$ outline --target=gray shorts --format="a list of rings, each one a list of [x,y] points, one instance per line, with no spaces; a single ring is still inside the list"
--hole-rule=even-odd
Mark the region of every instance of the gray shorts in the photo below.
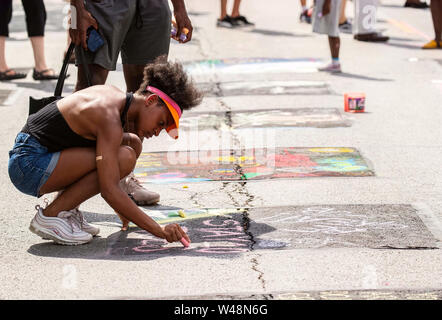
[[[322,34],[326,34],[332,37],[339,37],[339,22],[340,14],[341,0],[332,0],[331,3],[330,13],[322,17],[318,17],[318,13],[322,12],[322,8],[325,0],[316,0],[312,16],[313,20],[312,22],[313,28],[313,32]]]
[[[151,62],[158,56],[169,53],[171,25],[171,12],[169,6],[168,0],[86,0],[85,7],[97,21],[98,25],[98,30],[104,41],[104,45],[94,53],[87,51],[85,55],[86,62],[90,64],[97,64],[108,70],[115,70],[118,57],[121,50],[122,64],[131,64],[144,65]],[[78,52],[76,54],[78,58]]]

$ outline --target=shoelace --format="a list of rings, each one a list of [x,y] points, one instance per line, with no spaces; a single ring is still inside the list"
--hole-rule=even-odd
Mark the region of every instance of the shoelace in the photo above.
[[[72,214],[70,216],[64,217],[67,221],[70,226],[71,226],[72,232],[77,231],[81,231],[81,229],[78,225],[77,222],[73,216],[75,214],[71,212],[68,212]]]
[[[80,228],[84,225],[85,221],[84,217],[82,213],[79,209],[75,208],[75,209],[69,211],[73,213],[71,214],[78,219],[75,220],[78,220],[80,224]]]
[[[135,188],[139,188],[142,187],[142,186],[138,179],[137,180],[134,176],[130,176],[129,179],[129,183],[128,183],[131,187]]]

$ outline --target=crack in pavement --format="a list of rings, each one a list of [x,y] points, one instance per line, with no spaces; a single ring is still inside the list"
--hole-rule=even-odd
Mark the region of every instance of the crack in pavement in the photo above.
[[[258,269],[259,263],[256,257],[251,259],[252,266],[252,270],[253,270],[259,274],[258,279],[261,283],[262,288],[265,290],[266,290],[266,282],[264,278],[264,272],[263,272]],[[258,254],[257,256],[259,257],[262,256]]]

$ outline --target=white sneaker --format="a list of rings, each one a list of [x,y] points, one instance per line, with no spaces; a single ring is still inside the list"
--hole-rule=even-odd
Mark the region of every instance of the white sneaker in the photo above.
[[[322,71],[335,73],[342,72],[340,63],[336,64],[331,63],[323,67],[318,68],[319,71]]]
[[[57,217],[47,217],[43,215],[42,208],[38,204],[35,208],[37,209],[37,213],[31,222],[29,227],[30,231],[45,239],[49,239],[54,241],[57,243],[65,245],[76,245],[88,243],[92,240],[92,235],[84,231],[82,231],[74,218],[72,212],[64,211],[60,212]]]
[[[80,226],[81,230],[86,232],[92,235],[92,236],[96,236],[100,232],[99,228],[91,224],[86,221],[82,212],[77,208],[68,211],[73,213],[72,217],[77,223]]]

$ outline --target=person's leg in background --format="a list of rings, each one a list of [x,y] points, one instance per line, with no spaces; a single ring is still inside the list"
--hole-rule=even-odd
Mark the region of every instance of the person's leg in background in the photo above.
[[[97,64],[88,64],[89,73],[90,79],[90,85],[102,85],[106,82],[109,71]],[[75,85],[75,92],[86,88],[89,86],[88,83],[86,74],[83,65],[79,63],[78,67],[76,87]],[[77,59],[78,61],[78,56]]]
[[[240,8],[241,0],[234,0],[234,3],[232,9],[231,17],[233,17],[234,18],[239,16],[240,14],[240,10],[239,10]]]
[[[319,71],[323,71],[335,73],[341,72],[341,66],[339,58],[340,48],[339,25],[339,20],[341,9],[341,1],[337,0],[326,0],[317,2],[315,6],[313,26],[313,32],[317,33],[326,34],[328,35],[329,46],[332,60],[330,64],[318,68]],[[322,12],[322,16],[318,15]]]
[[[305,22],[310,24],[311,22],[311,15],[309,15],[307,4],[307,0],[300,0],[301,7],[300,22]]]
[[[352,33],[352,25],[348,20],[346,14],[346,8],[347,0],[342,0],[340,13],[339,24],[340,31],[346,33]]]
[[[65,14],[65,16],[63,20],[63,25],[67,32],[66,41],[66,48],[63,54],[63,60],[67,52],[71,42],[70,31],[69,33],[71,11],[70,6],[70,0],[65,0],[63,1],[67,3],[63,9],[63,14]],[[75,64],[75,53],[73,52],[70,57],[69,62],[71,64]]]
[[[231,28],[239,26],[238,22],[229,15],[227,13],[227,0],[220,0],[220,16],[218,20],[217,18],[217,27],[222,27]],[[236,2],[236,0],[235,0],[235,4]]]
[[[331,63],[323,67],[317,69],[320,71],[334,72],[341,72],[341,68],[339,56],[340,48],[340,37],[329,36],[328,38],[332,61]]]
[[[442,1],[440,0],[432,0],[431,3],[431,9],[433,22],[435,33],[435,41],[440,44],[438,46],[442,46],[441,42],[442,32]]]
[[[33,50],[35,65],[33,73],[33,78],[36,80],[46,80],[57,79],[58,76],[53,69],[48,68],[46,61],[44,47],[44,32],[46,20],[46,12],[43,0],[22,0],[23,5],[26,17],[27,32],[31,42]]]
[[[346,4],[347,0],[342,0],[341,7],[339,22],[340,25],[346,22],[347,20],[346,14],[345,12],[346,8]]]
[[[12,0],[2,0],[0,3],[0,80],[10,80],[24,78],[27,76],[23,73],[19,73],[14,70],[9,68],[6,61],[6,39],[9,35],[8,25],[12,17]]]
[[[442,33],[442,0],[432,0],[431,3],[431,13],[432,15],[433,25],[435,33],[435,39],[430,41],[421,48],[425,49],[429,49],[442,48],[442,43],[441,39]]]
[[[340,37],[335,37],[329,36],[329,43],[331,54],[332,60],[332,64],[336,65],[340,65],[339,59],[340,45]]]
[[[238,23],[238,25],[243,26],[252,26],[255,24],[249,21],[248,21],[246,17],[240,14],[240,8],[241,0],[234,0],[234,2],[231,15],[232,19]]]
[[[220,19],[222,19],[227,16],[227,0],[221,0],[220,3],[221,7],[220,14]]]

